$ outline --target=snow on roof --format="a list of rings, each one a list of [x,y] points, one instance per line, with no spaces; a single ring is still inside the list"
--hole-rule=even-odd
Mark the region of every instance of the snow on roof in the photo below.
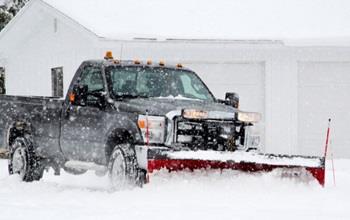
[[[160,39],[174,38],[187,39],[302,39],[343,38],[350,37],[350,15],[349,11],[350,1],[344,0],[288,0],[284,1],[278,0],[186,0],[80,0],[42,0],[76,21],[100,37],[111,39],[155,38]]]

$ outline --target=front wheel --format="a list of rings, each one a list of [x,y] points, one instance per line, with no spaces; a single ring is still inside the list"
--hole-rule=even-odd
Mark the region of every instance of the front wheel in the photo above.
[[[39,180],[41,179],[43,175],[44,169],[39,158],[35,154],[30,143],[26,139],[22,138],[17,138],[11,146],[9,161],[9,174],[18,174],[22,181],[29,182]]]
[[[115,146],[115,147],[111,155],[109,160],[108,169],[111,185],[114,190],[118,190],[128,188],[132,188],[138,185],[142,187],[142,182],[140,177],[143,172],[138,168],[137,160],[135,154],[134,150],[130,144],[123,144]]]

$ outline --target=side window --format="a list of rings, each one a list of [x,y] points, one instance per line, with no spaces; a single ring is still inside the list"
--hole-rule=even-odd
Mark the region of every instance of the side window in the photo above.
[[[6,94],[5,81],[5,68],[1,67],[0,68],[0,94]]]
[[[105,91],[104,82],[102,74],[100,67],[88,66],[84,68],[80,77],[80,81],[79,82],[80,86],[87,86],[87,93],[81,95],[85,96],[84,100],[85,100],[83,105],[89,106],[92,107],[102,107],[104,98],[103,93]]]
[[[52,96],[57,97],[63,97],[63,67],[59,67],[55,68],[52,68],[51,71],[52,89]]]
[[[88,91],[89,93],[94,92],[104,91],[104,83],[102,75],[101,70],[99,67],[95,67],[87,66],[83,71],[80,80],[80,84],[83,85],[87,85],[88,87]]]

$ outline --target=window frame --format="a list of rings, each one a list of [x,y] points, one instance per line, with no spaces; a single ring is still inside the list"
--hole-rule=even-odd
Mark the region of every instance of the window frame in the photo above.
[[[0,88],[0,95],[5,95],[6,93],[6,71],[5,67],[1,67],[0,65],[0,79],[2,82],[2,86]]]
[[[84,85],[86,84],[82,84],[82,80],[83,74],[84,74],[86,69],[89,68],[94,68],[99,70],[100,72],[100,73],[102,80],[102,84],[104,92],[106,92],[107,88],[106,90],[106,85],[103,75],[104,75],[103,72],[102,68],[99,66],[91,65],[87,65],[83,67],[79,77],[78,84],[80,85]],[[89,91],[87,92],[92,92],[90,91]]]
[[[58,97],[62,98],[64,95],[64,73],[62,65],[61,67],[57,67],[51,68],[51,93],[53,97]]]
[[[89,68],[95,68],[99,70],[102,77],[103,87],[103,91],[106,95],[105,96],[106,100],[108,99],[109,95],[109,86],[107,83],[105,76],[104,66],[98,63],[96,63],[84,62],[79,68],[79,69],[75,77],[72,82],[73,83],[71,87],[69,92],[72,92],[72,90],[75,86],[79,86],[83,85],[82,82],[82,77],[85,72],[86,69]],[[100,107],[96,106],[96,103],[90,102],[88,99],[89,95],[87,95],[86,105],[82,107],[87,107],[98,108]],[[98,100],[93,100],[96,101]]]

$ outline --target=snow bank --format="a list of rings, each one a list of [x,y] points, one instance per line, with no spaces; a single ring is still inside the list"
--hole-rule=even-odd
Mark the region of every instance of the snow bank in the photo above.
[[[350,15],[349,11],[350,2],[345,0],[308,0],[298,1],[290,0],[286,1],[274,0],[222,0],[218,1],[204,0],[176,0],[171,1],[157,0],[74,0],[42,0],[48,3],[101,37],[113,39],[152,38],[221,39],[279,39],[290,38],[294,39],[305,38],[321,38],[344,37],[350,36]]]
[[[216,171],[208,172],[197,171],[193,173],[185,172],[177,173],[159,172],[151,176],[151,183],[143,188],[112,193],[108,191],[108,181],[107,177],[99,178],[90,172],[81,176],[74,176],[64,173],[60,176],[54,176],[52,172],[46,173],[43,180],[33,183],[21,183],[16,176],[8,176],[6,169],[6,161],[0,161],[0,219],[48,219],[52,220],[73,219],[77,220],[100,219],[177,219],[211,219],[328,219],[350,219],[349,187],[350,183],[350,160],[335,160],[337,171],[337,187],[331,183],[331,172],[328,172],[326,188],[321,188],[316,182],[306,183],[299,183],[295,180],[277,178],[274,173],[249,175],[233,171],[225,171],[221,173]]]

